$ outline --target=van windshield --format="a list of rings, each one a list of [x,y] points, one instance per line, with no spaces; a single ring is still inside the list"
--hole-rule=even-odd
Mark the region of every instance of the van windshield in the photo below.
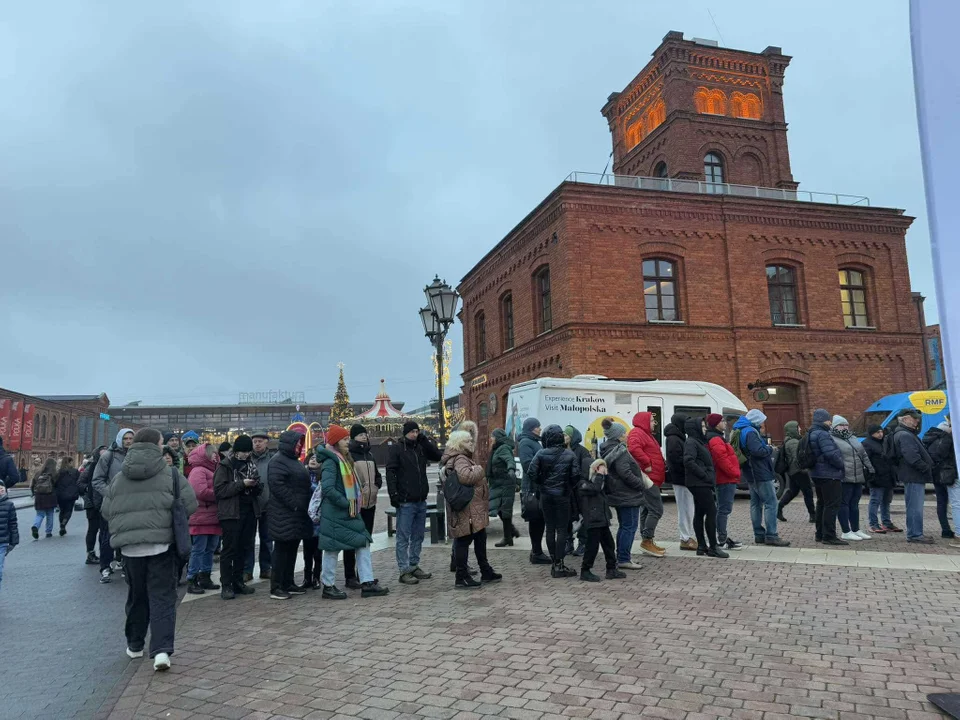
[[[890,415],[890,411],[873,411],[864,413],[851,424],[851,429],[854,434],[859,437],[865,437],[867,433],[867,428],[871,425],[882,425],[886,418]]]

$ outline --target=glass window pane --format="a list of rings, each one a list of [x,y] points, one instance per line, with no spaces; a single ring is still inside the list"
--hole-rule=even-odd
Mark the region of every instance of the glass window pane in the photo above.
[[[852,298],[854,302],[865,303],[865,292],[862,290],[852,290],[851,292]]]
[[[863,279],[862,274],[858,271],[850,271],[849,276],[850,284],[860,286],[863,284]]]
[[[662,298],[662,306],[665,310],[668,308],[672,310],[675,306],[675,298],[671,295],[664,295]]]
[[[839,270],[839,281],[842,286],[848,284],[848,278],[847,271],[843,270]]]
[[[665,320],[673,321],[677,320],[677,314],[675,310],[671,308],[664,308],[662,314],[662,319]]]
[[[845,289],[841,289],[841,299],[843,303],[849,303],[850,299],[850,291]]]
[[[660,293],[663,295],[669,295],[671,296],[675,294],[674,289],[674,282],[665,281],[660,283]]]
[[[655,295],[657,291],[658,283],[655,281],[644,281],[644,295]]]
[[[659,312],[657,308],[649,308],[649,306],[646,310],[646,319],[649,321],[654,321],[659,319]]]
[[[660,261],[659,263],[660,277],[673,277],[674,273],[674,263],[667,261]]]
[[[656,260],[644,260],[643,263],[643,273],[645,277],[652,277],[656,275]]]
[[[645,295],[645,306],[648,310],[658,308],[658,298],[654,295]]]
[[[766,266],[766,274],[769,280],[774,279],[777,274],[777,266]]]

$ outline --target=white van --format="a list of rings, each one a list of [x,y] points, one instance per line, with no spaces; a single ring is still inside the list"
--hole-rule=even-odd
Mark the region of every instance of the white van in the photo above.
[[[512,386],[508,394],[505,431],[516,440],[525,419],[535,416],[544,428],[552,423],[561,426],[572,425],[583,434],[585,447],[596,455],[597,447],[603,438],[602,419],[615,419],[631,431],[633,415],[641,411],[652,412],[657,426],[654,436],[663,448],[663,429],[673,414],[680,413],[693,417],[702,417],[714,413],[730,416],[740,416],[748,410],[735,395],[721,386],[709,382],[673,380],[627,381],[610,379],[597,375],[579,375],[572,378],[540,378]]]

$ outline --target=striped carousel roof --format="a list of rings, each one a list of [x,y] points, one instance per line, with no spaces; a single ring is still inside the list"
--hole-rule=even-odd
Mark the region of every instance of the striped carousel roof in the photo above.
[[[394,407],[389,396],[386,391],[385,386],[385,380],[381,378],[381,387],[379,392],[372,407],[358,416],[360,419],[383,419],[400,418],[405,417],[401,412]]]

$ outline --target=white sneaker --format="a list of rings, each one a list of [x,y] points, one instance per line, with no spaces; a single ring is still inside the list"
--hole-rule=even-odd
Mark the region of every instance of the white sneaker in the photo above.
[[[133,650],[128,647],[126,650],[126,654],[129,658],[134,659],[143,658],[143,650],[137,651]]]
[[[618,568],[624,570],[639,570],[643,567],[638,563],[632,561],[630,562],[623,562],[618,564]]]
[[[863,538],[857,533],[852,532],[842,533],[841,538],[844,540],[849,541],[853,541],[860,542]]]
[[[170,658],[167,653],[158,653],[154,659],[154,671],[165,671],[169,669],[171,665]]]
[[[855,532],[862,540],[867,540],[872,539],[872,537],[861,530]]]
[[[115,560],[110,563],[110,568],[112,572],[117,572],[122,570],[122,564],[118,561]]]

